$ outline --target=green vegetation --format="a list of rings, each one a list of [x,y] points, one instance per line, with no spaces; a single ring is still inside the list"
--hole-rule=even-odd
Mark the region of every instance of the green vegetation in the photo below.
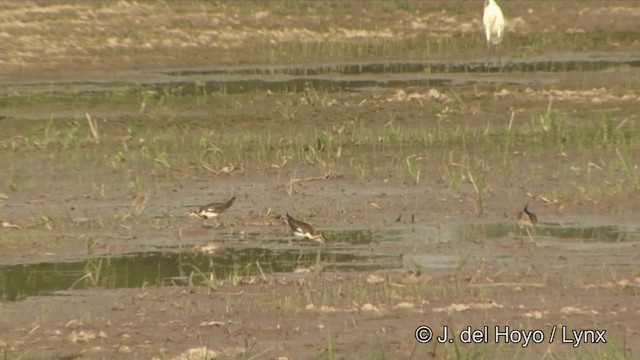
[[[420,180],[420,175],[421,169],[417,159],[417,156],[414,154],[407,156],[406,160],[407,166],[409,173],[415,184],[418,184]]]
[[[50,118],[42,122],[18,122],[5,124],[6,136],[0,139],[0,162],[14,169],[3,185],[14,191],[30,188],[25,170],[17,167],[23,155],[46,164],[41,173],[73,172],[87,163],[105,171],[105,176],[98,182],[81,174],[79,180],[92,184],[91,192],[98,198],[107,198],[115,182],[121,182],[124,173],[134,196],[130,210],[120,213],[119,219],[134,219],[143,212],[159,176],[178,179],[188,174],[232,174],[245,175],[284,171],[293,174],[304,169],[322,176],[353,176],[365,181],[391,172],[413,184],[434,182],[434,176],[443,178],[455,196],[460,197],[471,187],[477,214],[483,214],[488,189],[497,180],[489,169],[496,167],[503,169],[509,182],[523,173],[534,174],[539,170],[532,166],[540,159],[566,153],[577,147],[586,154],[595,151],[618,160],[597,163],[588,158],[576,160],[583,163],[555,168],[551,171],[586,173],[590,178],[594,168],[601,169],[613,186],[603,188],[600,183],[587,184],[584,194],[593,197],[637,189],[640,183],[632,154],[640,149],[640,129],[635,122],[617,121],[608,112],[592,115],[590,119],[578,118],[548,102],[545,111],[532,118],[530,122],[512,118],[509,122],[488,121],[483,124],[452,124],[451,115],[469,108],[470,95],[460,91],[451,94],[457,107],[444,107],[435,101],[430,108],[431,120],[420,126],[401,126],[405,120],[397,115],[383,124],[366,119],[368,115],[353,111],[334,120],[320,123],[310,131],[295,129],[256,131],[240,131],[234,129],[264,122],[241,116],[244,111],[223,113],[213,126],[203,118],[188,118],[177,115],[188,107],[231,107],[246,101],[250,95],[230,95],[206,92],[203,83],[196,83],[197,90],[186,92],[183,85],[154,90],[118,89],[116,94],[98,93],[92,98],[76,92],[78,102],[114,101],[111,105],[138,108],[136,104],[126,105],[125,99],[140,101],[153,120],[143,120],[148,114],[122,122],[118,120],[107,121],[84,113],[76,121]],[[276,97],[275,114],[292,124],[302,121],[314,111],[328,111],[337,96],[325,89],[311,88],[304,93],[303,104],[297,104],[286,94],[267,95],[264,101]],[[28,100],[30,107],[58,105],[60,93],[52,97]],[[631,186],[625,186],[614,174],[621,169]],[[404,174],[398,170],[404,161],[407,170]],[[160,108],[173,115],[160,115]],[[563,188],[548,191],[562,194]],[[138,93],[142,95],[131,97],[126,93]],[[429,176],[425,176],[424,168],[429,169]]]

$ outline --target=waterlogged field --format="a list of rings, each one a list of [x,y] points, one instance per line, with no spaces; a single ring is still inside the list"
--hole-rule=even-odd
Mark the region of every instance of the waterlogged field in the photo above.
[[[0,4],[0,213],[0,349],[4,358],[298,359],[302,358],[391,359],[636,359],[640,357],[640,224],[637,217],[640,188],[640,95],[638,3],[626,1],[501,1],[508,22],[505,40],[499,54],[486,50],[481,23],[482,1],[399,2],[97,2],[30,4],[18,2]],[[325,244],[295,240],[283,217],[287,212],[324,232]],[[203,220],[186,216],[191,209],[234,197],[237,201],[217,219]],[[533,227],[516,221],[525,206],[538,216]]]

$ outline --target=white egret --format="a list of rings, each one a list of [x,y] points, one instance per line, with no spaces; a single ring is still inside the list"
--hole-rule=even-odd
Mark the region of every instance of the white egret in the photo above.
[[[505,20],[500,6],[493,0],[485,0],[484,5],[483,21],[486,35],[487,44],[497,46],[501,43],[504,32]]]

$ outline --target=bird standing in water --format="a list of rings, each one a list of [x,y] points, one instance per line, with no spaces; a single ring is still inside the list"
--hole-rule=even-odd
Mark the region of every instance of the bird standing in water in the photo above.
[[[487,44],[491,48],[492,46],[499,49],[499,47],[503,39],[505,23],[504,17],[500,6],[493,0],[485,0],[484,5],[483,21]],[[500,61],[500,54],[498,51],[499,63]]]
[[[523,227],[528,236],[530,241],[534,244],[536,244],[531,233],[533,227],[537,222],[538,220],[536,215],[528,209],[528,204],[526,204],[523,210],[518,213],[517,220],[519,226],[522,231]]]
[[[286,218],[288,224],[295,236],[317,241],[321,243],[325,243],[325,238],[324,240],[323,234],[315,230],[313,226],[307,223],[297,220],[292,217],[287,213]]]
[[[206,220],[212,218],[216,218],[232,206],[236,198],[235,196],[229,200],[223,203],[211,203],[201,207],[196,210],[190,209],[189,216],[195,217],[199,217]]]
[[[531,227],[537,223],[537,217],[535,214],[528,210],[528,205],[527,203],[522,211],[518,213],[518,221],[521,226],[524,226]]]

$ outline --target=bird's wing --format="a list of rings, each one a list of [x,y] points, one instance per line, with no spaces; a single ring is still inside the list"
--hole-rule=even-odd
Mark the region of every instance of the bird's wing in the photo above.
[[[292,230],[297,231],[301,231],[301,228],[298,222],[292,218],[288,218],[288,224]]]
[[[497,14],[493,11],[486,9],[483,16],[483,22],[485,26],[491,26],[495,23],[497,18]]]
[[[220,209],[224,208],[225,203],[211,203],[206,205],[203,208],[203,210],[215,212],[220,211]]]
[[[287,216],[287,221],[292,230],[299,232],[307,232],[307,231],[312,234],[316,232],[315,231],[314,228],[310,225],[301,221],[296,220],[291,217],[292,216]]]

